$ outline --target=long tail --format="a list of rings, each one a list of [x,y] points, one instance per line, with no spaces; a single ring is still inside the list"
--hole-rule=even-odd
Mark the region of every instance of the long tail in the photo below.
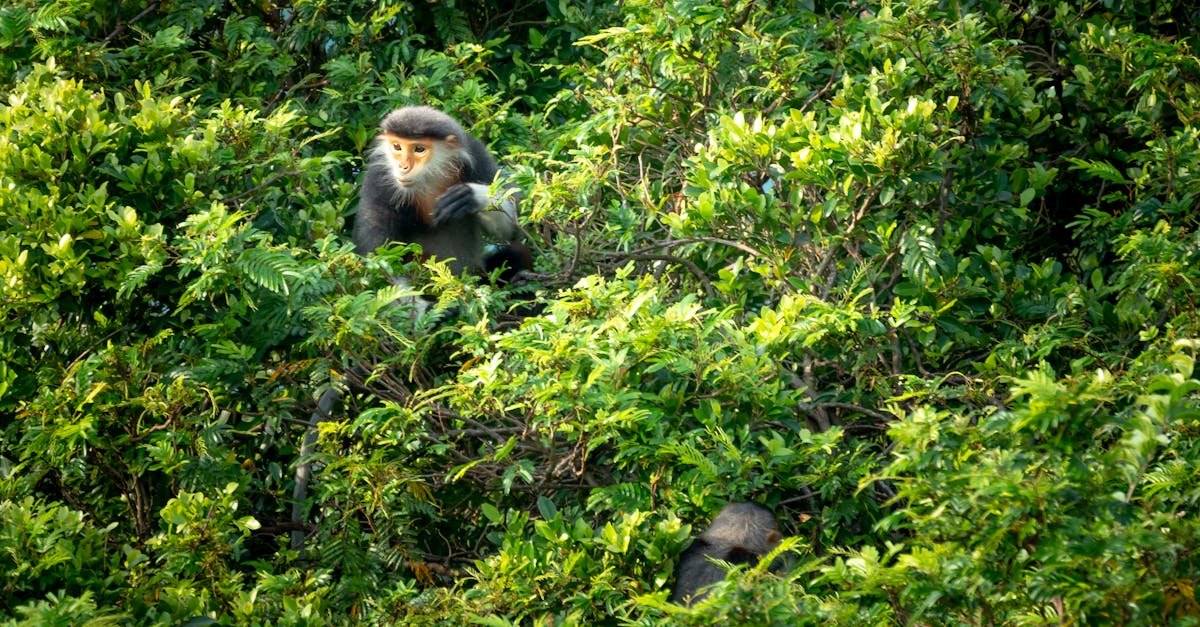
[[[305,528],[307,488],[312,474],[310,458],[314,449],[318,433],[318,424],[322,421],[330,418],[334,407],[340,399],[341,393],[335,388],[331,387],[322,394],[317,403],[317,409],[313,412],[301,447],[296,466],[293,496],[291,546],[292,550],[302,551],[307,535]]]

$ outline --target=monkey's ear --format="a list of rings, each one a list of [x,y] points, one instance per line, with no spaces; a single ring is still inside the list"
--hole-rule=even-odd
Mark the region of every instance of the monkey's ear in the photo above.
[[[449,146],[453,148],[458,146],[458,140],[457,136],[453,135],[447,135],[444,140]]]
[[[768,545],[772,546],[780,542],[782,538],[781,534],[776,530],[771,530],[766,537],[766,541]]]

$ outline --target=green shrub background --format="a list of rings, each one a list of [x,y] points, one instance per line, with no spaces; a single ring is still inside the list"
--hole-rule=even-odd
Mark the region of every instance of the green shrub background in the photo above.
[[[1200,624],[1200,370],[1200,56],[1200,10],[1185,0],[794,2],[469,2],[9,0],[0,10],[0,614],[3,624],[179,624],[208,617],[224,624],[924,624]],[[445,108],[490,145],[524,193],[521,223],[537,255],[536,280],[516,290],[459,280],[437,265],[416,267],[398,246],[363,260],[348,243],[365,147],[386,110],[416,102]],[[677,555],[727,500],[755,500],[778,513],[791,569],[782,577],[746,568],[690,610],[666,602]],[[350,382],[342,407],[320,427],[304,554],[289,549],[293,473],[305,427],[320,391]],[[436,311],[414,320],[390,275],[409,274]]]

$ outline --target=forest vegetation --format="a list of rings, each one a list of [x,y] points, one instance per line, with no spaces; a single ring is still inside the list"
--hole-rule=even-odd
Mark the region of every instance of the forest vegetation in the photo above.
[[[347,0],[5,0],[0,22],[0,625],[578,624],[881,625],[1200,624],[1200,209],[1200,8],[1188,0],[807,0],[441,1]],[[505,286],[458,276],[396,244],[360,257],[349,240],[367,148],[385,112],[414,103],[446,110],[491,148],[522,197],[520,224],[537,261],[528,281]],[[669,603],[674,566],[691,541],[729,501],[752,501],[774,512],[784,541],[759,565],[741,565],[697,605]],[[295,465],[318,396],[332,388],[342,393],[308,460],[315,470],[299,524],[292,518]],[[419,291],[432,306],[420,316],[404,305]],[[293,530],[308,536],[302,551],[288,543]]]

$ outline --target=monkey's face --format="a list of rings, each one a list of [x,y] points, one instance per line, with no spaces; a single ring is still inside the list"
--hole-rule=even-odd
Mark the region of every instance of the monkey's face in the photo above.
[[[398,186],[402,188],[424,187],[437,188],[453,173],[450,167],[454,162],[454,157],[459,153],[457,138],[452,135],[442,139],[429,137],[407,138],[388,133],[384,133],[379,136],[378,152],[385,156]]]

